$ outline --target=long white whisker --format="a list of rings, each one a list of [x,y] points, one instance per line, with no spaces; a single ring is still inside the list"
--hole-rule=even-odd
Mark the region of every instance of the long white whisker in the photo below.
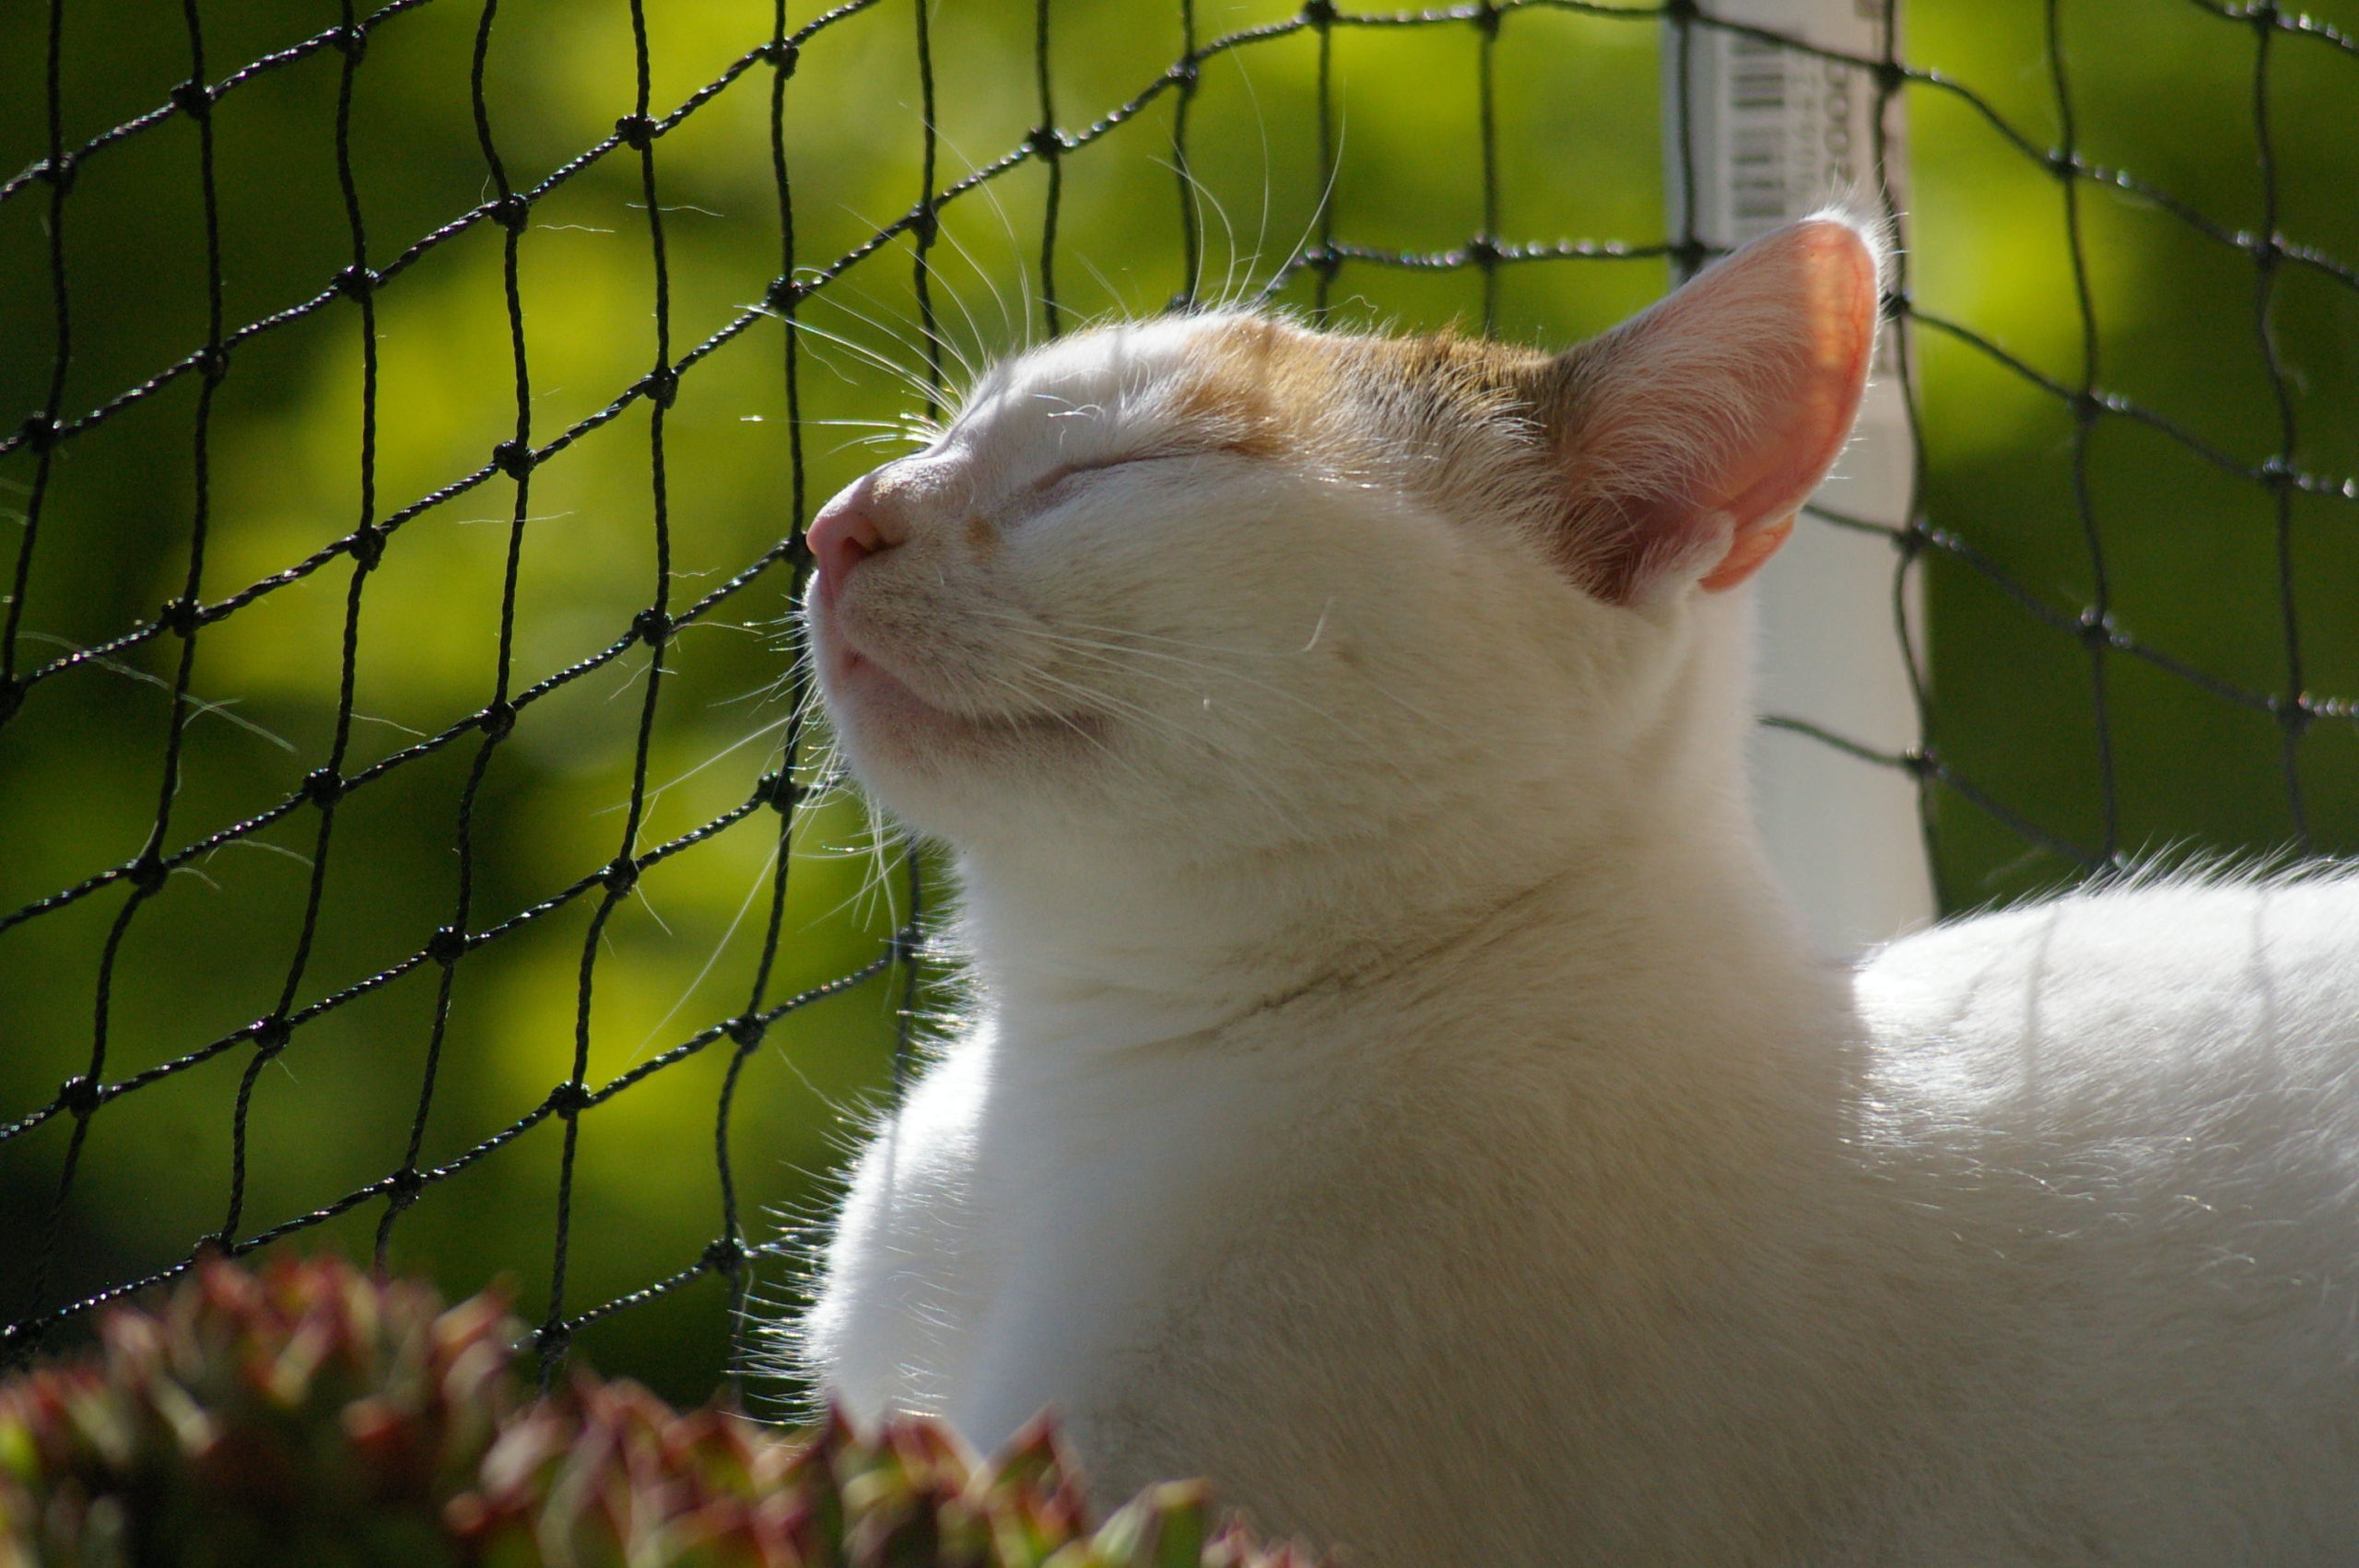
[[[636,1063],[643,1057],[649,1047],[687,1004],[689,999],[710,976],[739,930],[746,915],[775,866],[780,847],[773,844],[761,870],[750,885],[727,928],[700,969],[667,1012],[647,1033],[631,1053],[629,1062]]]
[[[1002,343],[1023,343],[1025,332],[1010,319],[1008,301],[992,274],[946,225],[940,230],[990,288],[1002,317]],[[995,211],[1019,268],[1022,264],[1022,248],[997,196],[995,185],[988,183],[981,188],[986,204]],[[942,142],[973,171],[978,166],[954,143],[945,136]],[[980,344],[984,337],[978,327],[975,333]],[[968,318],[971,328],[975,324],[970,311]]]
[[[1100,641],[1076,637],[1063,631],[1041,627],[1029,621],[982,606],[974,606],[971,613],[1024,626],[1030,635],[1072,649],[1086,649],[1163,661],[1250,685],[1301,708],[1336,726],[1356,740],[1370,742],[1368,737],[1297,694],[1241,672],[1223,668],[1217,664],[1156,649],[1131,647],[1121,641]],[[1128,635],[1110,628],[1087,627],[1119,638]]]

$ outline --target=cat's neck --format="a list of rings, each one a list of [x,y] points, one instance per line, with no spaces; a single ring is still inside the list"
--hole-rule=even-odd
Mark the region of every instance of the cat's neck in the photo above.
[[[1554,791],[1474,792],[1422,820],[1386,825],[1295,852],[1159,854],[1150,843],[1099,842],[1079,835],[961,857],[966,895],[963,943],[1009,1045],[1050,1051],[1121,1047],[1207,1035],[1302,998],[1328,1012],[1356,997],[1379,1011],[1419,972],[1448,975],[1473,1007],[1496,986],[1547,992],[1586,1011],[1642,1012],[1664,1027],[1686,1012],[1719,1018],[1785,1009],[1802,1020],[1833,1005],[1799,922],[1774,882],[1742,795],[1742,715],[1697,711],[1742,653],[1706,658],[1630,732],[1611,775],[1590,766]]]

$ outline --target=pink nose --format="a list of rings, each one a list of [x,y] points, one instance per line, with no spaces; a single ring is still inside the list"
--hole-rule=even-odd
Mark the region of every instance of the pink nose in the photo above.
[[[873,475],[862,479],[837,495],[822,509],[807,530],[807,543],[821,576],[839,588],[859,562],[904,542],[906,532],[889,508],[874,495]]]

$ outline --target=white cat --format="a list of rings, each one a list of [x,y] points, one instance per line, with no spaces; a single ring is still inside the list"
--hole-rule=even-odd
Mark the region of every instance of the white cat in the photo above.
[[[1156,1478],[1204,1474],[1258,1521],[1380,1568],[1570,1564],[2359,1563],[2359,884],[2341,876],[2103,892],[1929,930],[1848,969],[1815,959],[1767,872],[1744,806],[1749,576],[1772,552],[1845,439],[1871,354],[1879,279],[1874,240],[1825,217],[1761,240],[1615,332],[1558,357],[1458,338],[1355,339],[1236,313],[1105,327],[1034,350],[986,376],[945,435],[839,495],[811,530],[821,569],[808,620],[825,696],[855,772],[882,802],[954,850],[979,1012],[866,1146],[792,1353],[854,1412],[933,1411],[986,1449],[1053,1405],[1106,1498]]]

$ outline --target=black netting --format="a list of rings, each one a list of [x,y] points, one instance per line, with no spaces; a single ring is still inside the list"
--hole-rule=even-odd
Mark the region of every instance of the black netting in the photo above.
[[[856,0],[792,25],[781,0],[710,79],[667,101],[644,0],[628,0],[627,88],[609,135],[551,157],[528,80],[500,58],[511,21],[497,0],[400,0],[362,15],[340,0],[334,25],[217,76],[228,18],[182,0],[179,83],[162,103],[78,141],[68,45],[77,27],[153,29],[91,0],[50,0],[0,51],[0,92],[27,111],[6,123],[29,141],[30,166],[0,186],[10,433],[0,438],[0,473],[18,518],[0,661],[0,970],[27,1065],[65,1059],[71,1070],[0,1109],[1,1193],[21,1212],[6,1233],[7,1344],[19,1354],[94,1306],[187,1268],[193,1246],[241,1252],[358,1214],[362,1246],[386,1258],[414,1209],[513,1145],[550,1146],[529,1188],[545,1218],[546,1262],[516,1259],[539,1304],[540,1351],[553,1368],[576,1331],[710,1276],[739,1323],[757,1269],[792,1249],[764,1234],[734,1143],[747,1107],[741,1088],[779,1025],[873,982],[893,987],[884,1006],[835,1025],[874,1047],[874,1088],[907,1071],[921,880],[914,856],[880,859],[851,929],[868,931],[858,958],[802,975],[796,943],[827,909],[802,910],[796,832],[828,782],[800,718],[805,676],[787,673],[769,713],[767,756],[725,806],[653,831],[670,787],[656,778],[669,724],[687,698],[670,695],[687,636],[760,602],[757,628],[800,591],[807,568],[813,357],[931,415],[962,345],[1054,333],[1121,298],[1188,310],[1207,289],[1206,72],[1285,61],[1302,86],[1294,117],[1259,125],[1265,183],[1298,207],[1249,293],[1320,318],[1360,313],[1384,275],[1425,275],[1471,284],[1472,293],[1388,296],[1402,321],[1460,312],[1489,330],[1530,330],[1508,280],[1541,269],[1621,268],[1601,298],[1658,287],[1668,267],[1694,268],[1710,253],[1697,240],[1694,148],[1672,149],[1686,163],[1684,215],[1628,241],[1548,239],[1587,216],[1575,201],[1523,201],[1508,156],[1529,151],[1503,119],[1503,72],[1590,45],[1543,27],[1624,29],[1641,44],[1658,38],[1674,82],[1707,31],[1792,43],[1682,2],[1660,6],[1492,0],[1417,13],[1365,14],[1310,0],[1300,10],[1212,26],[1212,6],[1178,0],[1166,67],[1105,94],[1119,32],[1144,29],[1135,10],[1040,0],[1022,18],[1021,62],[981,78],[939,52],[944,18],[907,0]],[[1887,538],[1894,550],[1893,597],[1921,741],[1900,753],[1833,733],[1803,719],[1771,720],[1918,781],[1928,843],[1947,907],[2060,876],[2107,871],[2162,840],[2310,849],[2359,843],[2359,823],[2331,784],[2353,780],[2353,760],[2313,755],[2322,727],[2345,746],[2355,710],[2350,701],[2313,693],[2321,623],[2339,647],[2357,556],[2345,544],[2359,489],[2341,435],[2315,433],[2347,404],[2359,357],[2359,273],[2306,235],[2341,233],[2348,219],[2292,211],[2284,108],[2313,123],[2359,101],[2359,79],[2323,80],[2320,71],[2359,72],[2359,44],[2334,26],[2265,4],[2111,5],[2104,48],[2141,47],[2118,30],[2131,11],[2213,30],[2188,49],[2212,60],[2234,56],[2246,103],[2208,193],[2241,181],[2235,217],[2099,158],[2076,87],[2097,46],[2059,0],[2008,24],[2047,69],[2045,123],[2001,90],[1957,78],[1896,45],[1882,59],[1798,47],[1813,58],[1857,67],[1873,84],[1881,129],[1895,123],[1902,99],[1921,152],[1974,132],[2052,193],[2076,339],[2064,373],[2010,345],[2003,318],[1966,321],[1920,304],[1914,275],[1941,255],[1942,236],[1887,183],[1879,193],[1905,249],[1886,312],[1909,329],[1898,338],[1918,469],[1915,498],[1900,527],[1814,509],[1824,525]],[[2265,626],[2274,669],[2180,651],[2130,630],[2119,544],[2125,464],[2155,474],[2189,460],[2250,499],[2269,564],[2265,604],[2226,585],[2253,578],[2247,566],[2222,567],[2219,614]],[[659,868],[764,839],[750,935],[723,949],[737,1000],[599,1071],[602,1006],[616,928]],[[218,437],[241,386],[254,387],[234,416],[252,419],[276,377],[307,394],[288,340],[340,377],[351,508],[322,541],[255,575],[215,558],[222,526]],[[334,254],[296,295],[243,310],[235,272],[225,263],[225,131],[230,114],[299,76],[326,105]],[[204,653],[279,599],[342,579],[331,696],[299,749],[293,781],[259,793],[252,771],[197,782],[197,727],[227,704],[205,696]],[[373,752],[357,738],[371,661],[398,673],[422,622],[378,610],[371,585],[405,554],[453,547],[421,520],[452,518],[463,498],[482,493],[502,547],[486,559],[498,591],[467,601],[487,617],[478,693],[405,743]],[[2110,380],[2100,254],[2091,235],[2121,230],[2117,210],[2177,230],[2156,252],[2211,279],[2241,272],[2234,293],[2212,289],[2218,310],[2235,310],[2260,369],[2176,408]],[[709,1055],[724,1063],[695,1098],[710,1141],[692,1150],[677,1135],[692,1110],[609,1135],[648,1141],[626,1160],[710,1173],[692,1201],[707,1240],[667,1257],[615,1247],[586,1305],[570,1280],[584,1118]],[[677,481],[686,474],[666,436],[684,392],[767,356],[762,376],[781,420],[772,462],[774,536],[691,592],[677,557]],[[642,568],[636,602],[565,656],[531,590],[551,522],[534,510],[536,489],[610,425],[644,419],[643,492],[629,504]],[[563,282],[549,213],[577,187],[612,188],[643,230],[644,368],[557,420],[546,404],[561,394],[545,363],[569,360],[569,322],[534,314],[534,300]],[[420,488],[386,474],[387,420],[431,420],[431,407],[393,405],[381,357],[401,330],[502,338],[512,413],[467,432],[481,456]],[[1443,154],[1389,144],[1385,103],[1359,103],[1351,113],[1339,59],[1344,41],[1383,35],[1432,64],[1389,107],[1421,125],[1441,99],[1467,111],[1473,164],[1451,176],[1474,218],[1455,243],[1420,249],[1379,194],[1351,184],[1355,162],[1417,171]],[[2226,736],[2247,719],[2268,727],[2281,826],[2233,814],[2180,821],[2125,760],[2121,704],[2132,687],[2154,712],[2197,698]],[[93,320],[121,336],[147,297],[118,281],[96,317],[85,246],[116,258],[136,250],[88,193],[144,151],[184,136],[179,205],[170,216],[170,252],[145,264],[194,280],[194,314],[152,303],[152,325],[130,335],[153,369],[127,386],[91,384]],[[356,151],[360,101],[373,72],[461,71],[479,194],[428,226],[393,230],[381,211],[431,204],[397,180],[397,150]],[[485,1124],[480,1106],[455,1105],[451,1046],[487,1005],[466,977],[574,920],[572,981],[561,993],[508,1001],[500,1028],[562,1039],[564,1070]],[[1963,381],[2002,377],[2008,396],[2033,397],[2058,420],[2028,460],[2059,483],[2024,506],[2024,529],[2041,529],[2036,547],[1974,509],[1993,492],[1971,462],[1946,465],[1937,385],[1929,392],[1929,350]],[[178,1092],[215,1107],[227,1146],[189,1154],[188,1185],[216,1196],[217,1219],[171,1236],[107,1232],[107,1218],[142,1201],[93,1170],[126,1156],[123,1107]],[[814,72],[884,72],[865,110],[877,136],[910,133],[889,219],[816,253],[808,228],[843,228],[843,214],[876,195],[831,184],[832,167],[800,162],[791,101]],[[764,198],[774,261],[760,274],[687,271],[674,254],[682,171],[767,147]],[[989,271],[946,226],[1025,179],[1038,214],[1004,229],[1038,291],[995,333],[945,326],[944,267]],[[311,1192],[291,1209],[254,1213],[259,1100],[323,1106],[303,1136],[367,1151],[377,1175]],[[333,1053],[299,1049],[332,1020],[397,992],[407,1010],[378,1033],[409,1042],[397,1126],[358,1125]],[[170,1006],[143,1003],[135,1031],[116,1015],[134,965],[262,974],[264,1011],[236,1027],[182,1029]],[[1156,234],[1122,233],[1135,278],[1080,309],[1060,280],[1108,262],[1073,249],[1078,213],[1109,211],[1092,160],[1130,186],[1168,181]],[[225,848],[259,845],[300,863],[263,930],[208,936],[220,904],[176,916]],[[107,531],[74,498],[115,443],[129,468],[169,439],[177,448],[171,521]],[[2011,649],[2053,649],[2078,662],[2079,712],[2028,711],[2012,732],[1987,715],[2007,701]],[[585,848],[566,873],[526,885],[486,859],[528,813],[571,813]],[[1005,99],[1011,74],[1032,128],[945,181],[939,166],[966,156],[937,134],[960,95]],[[426,869],[382,859],[391,828],[359,845],[346,819],[376,798],[405,831],[430,815],[448,859]],[[618,737],[603,816],[562,785],[569,737],[603,727]],[[57,641],[87,606],[124,601],[100,579],[143,582],[169,569],[170,596],[159,610]],[[499,300],[474,317],[433,293],[474,247],[496,250]],[[411,14],[465,10],[440,53],[397,67]],[[408,905],[431,885],[439,912],[412,939],[387,939],[372,903]],[[2001,625],[2006,638],[1978,674],[1970,650],[1948,639],[1947,626]],[[863,322],[878,328],[910,387],[861,358]],[[114,713],[128,679],[169,696],[161,715]],[[1522,104],[1570,100],[1577,85],[1517,76]],[[31,1001],[59,991],[77,998],[70,1040]],[[704,125],[737,123],[744,143],[671,151]],[[2334,187],[2340,164],[2304,164],[2302,191]],[[2287,310],[2325,325],[2290,354]],[[124,804],[134,727],[144,805]],[[811,311],[852,291],[835,330]],[[1930,573],[1932,638],[1912,606]],[[889,321],[906,309],[915,332],[895,351]],[[906,241],[909,270],[897,282],[883,254]],[[2219,789],[2255,796],[2250,768]],[[2009,759],[2028,752],[2048,759],[2028,774]],[[71,856],[69,875],[26,884]],[[615,702],[573,699],[602,682]]]

